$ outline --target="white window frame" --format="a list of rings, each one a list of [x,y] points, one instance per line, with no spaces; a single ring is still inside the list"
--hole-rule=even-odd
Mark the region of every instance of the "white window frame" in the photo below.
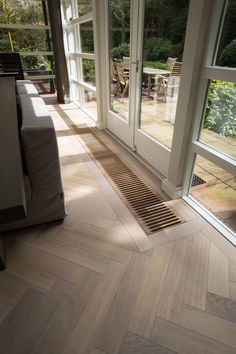
[[[221,168],[233,175],[236,175],[236,159],[227,155],[222,151],[217,150],[209,145],[199,140],[204,113],[206,98],[208,94],[208,88],[210,80],[221,80],[236,83],[236,68],[220,67],[214,65],[214,56],[216,56],[218,46],[224,21],[224,16],[226,9],[227,1],[216,0],[213,5],[211,15],[211,20],[209,24],[208,31],[209,34],[204,51],[203,64],[200,71],[199,87],[198,89],[196,105],[193,123],[192,138],[189,144],[189,152],[187,161],[185,177],[183,187],[183,199],[192,206],[204,217],[222,232],[224,236],[236,246],[236,238],[233,232],[216,217],[212,213],[193,197],[189,193],[193,170],[196,156],[198,155],[202,157]]]
[[[84,106],[84,90],[86,90],[97,96],[96,91],[97,93],[96,87],[97,81],[96,74],[95,76],[96,84],[93,86],[85,82],[83,78],[83,67],[82,63],[83,59],[94,60],[95,66],[95,72],[96,70],[96,42],[95,27],[94,23],[96,21],[94,17],[95,9],[95,2],[96,1],[92,0],[92,6],[93,10],[85,15],[78,16],[77,0],[71,0],[72,12],[72,18],[68,20],[64,20],[64,41],[66,44],[66,52],[67,62],[69,70],[69,80],[72,85],[77,87],[76,91],[72,86],[71,89],[71,98],[77,100],[81,109],[94,119],[98,118],[92,115]],[[87,22],[92,22],[93,24],[94,53],[88,53],[82,52],[80,36],[80,30],[79,26]],[[75,45],[75,50],[73,51],[70,50],[69,45],[67,38],[67,31],[72,31],[74,35]],[[72,74],[70,60],[71,57],[76,60],[76,72],[74,76]]]

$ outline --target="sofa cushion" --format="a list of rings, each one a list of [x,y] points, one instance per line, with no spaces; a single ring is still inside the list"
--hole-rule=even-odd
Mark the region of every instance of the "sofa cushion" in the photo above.
[[[31,82],[25,82],[27,83],[22,83],[21,85],[21,83],[17,85],[17,93],[20,94],[39,95],[38,94],[37,89],[35,87]]]

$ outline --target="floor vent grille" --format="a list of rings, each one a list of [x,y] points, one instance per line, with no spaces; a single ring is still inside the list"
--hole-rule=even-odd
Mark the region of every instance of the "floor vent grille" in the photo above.
[[[193,174],[191,183],[191,187],[194,187],[199,185],[204,184],[207,182],[205,181],[200,177],[195,174]]]
[[[166,204],[158,194],[154,191],[130,168],[114,153],[100,137],[96,134],[92,128],[82,126],[73,126],[73,128],[78,134],[87,152],[91,154],[96,163],[115,190],[119,195],[136,219],[147,235],[154,233],[163,229],[183,222],[183,220],[168,206]]]

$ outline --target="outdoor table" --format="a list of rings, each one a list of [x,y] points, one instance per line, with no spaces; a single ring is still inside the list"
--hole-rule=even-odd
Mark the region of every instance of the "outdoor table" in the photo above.
[[[144,67],[143,69],[143,73],[147,75],[148,75],[148,97],[150,97],[151,89],[151,78],[153,77],[158,78],[158,76],[164,76],[168,77],[169,76],[171,72],[167,70],[162,69],[158,69],[154,68]]]

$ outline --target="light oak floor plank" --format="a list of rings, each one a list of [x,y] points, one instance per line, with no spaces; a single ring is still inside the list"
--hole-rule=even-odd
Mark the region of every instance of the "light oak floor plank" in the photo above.
[[[107,354],[105,353],[100,350],[96,348],[93,348],[91,352],[89,353],[92,354]]]
[[[147,353],[154,354],[175,354],[177,353],[160,345],[154,343],[136,335],[131,333],[127,333],[123,340],[119,353],[120,354],[149,354]]]
[[[235,337],[236,329],[236,324],[220,318],[207,313],[187,305],[183,305],[182,318],[181,322],[183,326],[188,328],[217,341],[219,341],[227,345],[233,347],[236,351],[236,335]]]
[[[181,319],[181,308],[184,297],[184,292],[187,274],[189,263],[190,251],[192,242],[184,239],[176,240],[166,278],[158,311],[158,316],[163,318],[174,322],[179,323]]]
[[[23,261],[10,257],[8,257],[7,269],[7,273],[8,272],[15,277],[24,284],[28,286],[30,286],[37,290],[47,293],[48,291],[52,286],[56,280],[56,277],[46,272],[41,270],[38,268],[31,265],[27,264]]]
[[[41,270],[51,274],[55,276],[69,281],[73,283],[77,283],[81,280],[81,276],[83,276],[84,271],[84,267],[74,263],[62,259],[50,254],[44,252],[35,248],[30,245],[25,244],[14,248],[8,249],[8,255],[13,257],[16,259],[20,260],[24,259],[25,263],[33,266]]]
[[[201,354],[205,353],[210,354],[234,354],[235,350],[217,341],[211,339],[207,337],[196,332],[173,323],[159,318],[157,318],[154,326],[152,336],[152,340],[160,344],[181,354]]]
[[[46,295],[39,292],[34,289],[29,288],[24,294],[20,300],[0,326],[0,352],[6,354],[32,354],[35,345],[44,331],[46,326],[61,302],[71,287],[70,283],[63,280],[57,280],[54,285]]]
[[[167,271],[172,253],[172,248],[162,247],[163,246],[156,248],[153,254],[145,277],[143,282],[142,287],[137,300],[129,326],[129,331],[148,339],[151,335],[151,333],[158,308],[164,284]]]
[[[66,345],[69,340],[72,333],[89,302],[98,284],[101,275],[97,273],[84,269],[83,276],[81,276],[80,283],[76,285],[71,289],[58,308],[54,316],[41,339],[36,348],[32,354],[55,354],[62,353]]]
[[[118,233],[107,229],[103,227],[99,227],[88,223],[83,222],[79,224],[78,229],[81,234],[93,237],[103,241],[105,241],[121,247],[126,248],[133,251],[139,251],[139,249],[136,244],[132,239],[130,235],[125,235],[122,233]]]
[[[117,289],[121,278],[125,270],[125,266],[119,263],[111,262],[111,263],[104,274],[88,304],[79,321],[74,329],[70,339],[65,348],[62,354],[80,354],[89,353],[92,349],[96,334],[100,327],[104,319],[109,306],[115,293]]]
[[[202,233],[198,233],[194,235],[194,239],[192,243],[191,250],[190,260],[189,264],[186,284],[184,296],[184,302],[200,309],[205,310],[206,306],[206,298],[208,279],[209,252],[210,245],[209,241]]]
[[[217,248],[212,244],[211,243],[210,250],[209,261],[208,290],[209,292],[214,293],[223,297],[229,297],[229,277],[228,258]]]
[[[232,283],[231,281],[230,286],[230,298],[234,300],[236,300],[236,283]]]
[[[94,238],[82,235],[78,233],[74,233],[67,231],[61,230],[54,235],[54,239],[63,243],[67,244],[84,249],[90,252],[104,257],[109,258],[122,263],[128,264],[132,256],[132,252],[123,248],[113,245],[107,242],[101,241]]]
[[[127,267],[127,269],[122,279],[115,297],[112,302],[103,324],[95,342],[96,347],[108,353],[113,354],[118,353],[123,337],[127,329],[134,307],[138,294],[148,268],[149,257],[138,254],[134,254],[130,263]]]
[[[234,264],[230,261],[229,262],[229,278],[230,282],[235,282],[236,284],[236,265]]]
[[[207,302],[206,311],[211,314],[229,321],[236,323],[236,301],[226,298],[225,298],[211,293],[207,293]]]
[[[63,245],[54,241],[41,238],[38,238],[32,242],[33,247],[45,252],[53,255],[63,259],[88,268],[95,271],[100,272],[104,272],[109,262],[109,260],[81,249],[76,248],[70,245]]]
[[[16,281],[9,276],[5,275],[7,273],[4,272],[0,273],[0,324],[10,312],[13,308],[13,307],[24,293],[26,290],[26,286]]]
[[[216,230],[216,229],[203,219],[201,219],[201,230],[208,239],[234,264],[236,265],[236,247],[232,246],[232,244]]]

